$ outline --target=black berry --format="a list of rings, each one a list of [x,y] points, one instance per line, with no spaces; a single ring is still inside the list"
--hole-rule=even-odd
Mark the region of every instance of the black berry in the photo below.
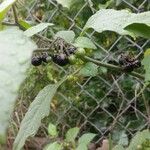
[[[68,58],[67,58],[66,54],[60,54],[58,55],[59,54],[52,56],[52,58],[53,62],[61,66],[64,66],[68,64],[69,62]]]
[[[41,57],[37,56],[34,56],[31,61],[31,63],[33,66],[37,66],[41,65],[42,62]]]
[[[47,58],[50,56],[46,53],[43,53],[41,56],[41,60],[46,63],[47,63]]]

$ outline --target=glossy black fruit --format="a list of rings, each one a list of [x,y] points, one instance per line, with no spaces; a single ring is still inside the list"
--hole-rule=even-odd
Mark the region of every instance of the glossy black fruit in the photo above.
[[[37,56],[34,56],[31,61],[31,63],[33,66],[37,66],[41,65],[42,62],[41,57]]]
[[[50,56],[46,53],[43,53],[41,56],[41,60],[46,63],[47,63],[47,58]]]
[[[59,54],[52,56],[52,58],[53,62],[61,66],[64,66],[68,64],[69,62],[68,58],[67,58],[66,54]]]

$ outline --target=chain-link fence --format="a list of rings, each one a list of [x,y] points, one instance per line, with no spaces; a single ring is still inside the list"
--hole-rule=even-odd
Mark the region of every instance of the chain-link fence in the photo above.
[[[97,134],[96,142],[100,141],[111,133],[114,141],[119,141],[120,137],[127,138],[125,137],[131,138],[135,133],[135,132],[143,129],[149,127],[150,123],[149,91],[147,88],[143,93],[141,90],[144,84],[144,81],[125,73],[121,72],[120,73],[101,67],[100,66],[98,75],[93,77],[81,77],[75,82],[67,82],[60,88],[51,105],[51,112],[48,120],[54,123],[57,123],[62,135],[64,135],[66,129],[76,126],[80,126],[81,133],[90,131]],[[99,1],[93,0],[93,6],[90,0],[80,1],[76,4],[72,6],[71,10],[66,9],[58,5],[56,1],[48,0],[37,0],[26,2],[20,0],[18,3],[18,11],[22,13],[24,18],[29,21],[36,22],[50,22],[56,24],[52,29],[48,29],[38,35],[42,38],[36,42],[46,39],[51,43],[51,39],[54,34],[55,33],[60,30],[73,30],[78,35],[79,35],[88,18],[100,8],[105,5],[100,5]],[[105,33],[99,34],[94,31],[92,32],[84,34],[93,41],[97,47],[92,57],[103,62],[109,62],[111,58],[115,61],[117,57],[121,52],[132,51],[140,60],[144,50],[150,46],[150,41],[142,38],[134,39],[127,36],[120,36],[114,33],[107,32]],[[118,1],[115,1],[106,8],[121,9],[127,9],[133,11],[131,12],[139,13],[143,11],[148,11],[150,8],[150,0],[122,0]],[[60,77],[65,74],[67,75],[75,69],[74,67],[70,66],[64,67],[54,66],[57,73]],[[46,125],[43,124],[44,129],[40,129],[45,132]],[[144,71],[140,68],[136,70],[142,72]],[[38,75],[37,81],[42,79]],[[40,44],[40,49],[42,49],[42,44]],[[50,70],[54,67],[49,67]],[[22,107],[26,109],[28,107]],[[18,122],[20,123],[20,118]]]

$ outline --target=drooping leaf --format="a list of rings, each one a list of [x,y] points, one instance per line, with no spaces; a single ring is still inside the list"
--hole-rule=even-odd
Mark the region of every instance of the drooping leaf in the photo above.
[[[96,135],[96,134],[91,133],[87,133],[83,135],[79,138],[78,145],[78,146],[76,150],[87,150],[88,149],[88,145],[91,141]]]
[[[86,63],[80,71],[79,74],[83,76],[96,76],[98,72],[98,66],[95,64],[91,62],[87,62],[89,63]]]
[[[4,0],[0,5],[0,22],[3,20],[7,12],[10,8],[11,6],[16,0]]]
[[[64,7],[68,8],[69,9],[73,3],[75,1],[73,0],[55,0]]]
[[[102,9],[97,12],[92,16],[90,17],[85,26],[83,30],[83,31],[89,28],[93,28],[96,31],[100,33],[104,31],[112,31],[122,35],[129,35],[134,37],[134,35],[133,33],[123,29],[126,28],[124,27],[131,25],[129,24],[137,23],[144,24],[148,26],[150,26],[150,11],[145,12],[137,14],[132,13],[126,10],[120,10],[106,9]]]
[[[131,24],[125,27],[124,29],[132,33],[137,37],[139,36],[142,37],[149,39],[150,39],[150,24],[149,26],[145,24],[139,23],[135,23]]]
[[[96,48],[95,44],[91,41],[92,40],[86,37],[78,37],[75,41],[74,45],[77,47],[86,48],[92,49],[96,49]]]
[[[76,137],[79,132],[79,128],[78,127],[74,127],[74,128],[69,129],[66,134],[66,141],[70,142],[74,142]]]
[[[62,146],[56,142],[53,142],[55,143],[50,144],[47,146],[46,147],[44,150],[62,150]]]
[[[38,33],[39,32],[40,32],[49,26],[52,26],[54,24],[50,23],[41,23],[35,26],[30,27],[30,28],[25,31],[24,32],[25,35],[29,37],[30,37]]]
[[[135,136],[133,137],[129,146],[127,149],[128,150],[132,150],[137,149],[138,144],[139,145],[141,145],[147,140],[149,140],[150,142],[150,132],[147,128],[147,130],[144,130],[140,132],[137,132]]]
[[[150,49],[147,49],[144,55],[144,57],[142,61],[142,65],[144,66],[145,74],[145,80],[146,82],[150,81]]]
[[[17,97],[17,89],[18,91],[20,85],[25,78],[25,73],[28,67],[29,67],[31,55],[32,55],[32,51],[36,49],[36,45],[28,38],[24,35],[22,31],[17,28],[13,27],[14,28],[9,28],[6,30],[0,32],[0,141],[3,140],[5,135],[6,129],[8,125],[11,113],[12,113],[16,97]]]
[[[66,79],[62,79],[61,81],[57,83],[52,85],[53,84],[48,85],[40,91],[38,95],[37,95],[35,99],[31,104],[22,122],[21,123],[20,129],[14,143],[14,150],[20,150],[23,146],[27,138],[31,136],[34,136],[36,133],[41,124],[41,120],[49,114],[50,110],[50,103],[58,88],[64,81]]]
[[[65,40],[66,42],[71,43],[73,42],[75,37],[75,33],[71,30],[69,31],[60,31],[55,34],[54,38],[57,39],[55,38],[59,37]]]
[[[58,135],[57,129],[55,125],[51,123],[49,123],[48,130],[49,135],[55,137]]]

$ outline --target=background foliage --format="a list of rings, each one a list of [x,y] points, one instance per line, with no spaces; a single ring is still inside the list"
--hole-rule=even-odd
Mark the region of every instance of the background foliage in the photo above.
[[[50,107],[50,115],[43,120],[40,129],[34,138],[30,139],[26,142],[25,149],[40,148],[49,140],[47,130],[48,123],[51,122],[57,125],[59,130],[59,137],[64,137],[66,132],[69,128],[77,126],[80,127],[80,135],[86,132],[91,132],[96,134],[94,141],[99,146],[102,140],[110,133],[114,144],[119,144],[123,146],[128,146],[129,142],[136,132],[149,127],[150,110],[149,105],[150,102],[149,97],[149,87],[140,94],[138,93],[143,89],[144,81],[125,73],[121,73],[110,70],[103,67],[93,66],[93,63],[86,63],[85,65],[81,63],[71,66],[61,67],[53,63],[45,64],[36,68],[32,66],[28,69],[28,76],[22,85],[19,94],[12,122],[9,129],[7,142],[8,148],[12,146],[13,140],[16,136],[23,118],[30,105],[37,95],[39,91],[49,84],[54,84],[62,79],[64,76],[69,75],[80,67],[84,66],[79,74],[75,75],[69,80],[66,81],[59,89],[57,93],[53,98]],[[65,30],[74,30],[76,38],[80,35],[84,26],[89,18],[98,10],[104,8],[109,8],[118,10],[125,9],[131,12],[137,13],[150,10],[150,2],[147,0],[119,0],[115,1],[111,0],[107,1],[103,0],[86,1],[82,0],[78,1],[76,0],[69,4],[48,0],[25,0],[27,1],[19,0],[17,3],[17,13],[21,23],[24,25],[23,19],[31,25],[35,25],[44,22],[52,23],[55,25],[47,28],[38,34],[41,37],[33,37],[33,39],[37,44],[39,49],[48,48],[52,40],[46,40],[45,37],[52,39],[58,31]],[[113,32],[106,31],[100,34],[92,30],[88,30],[84,35],[92,40],[95,44],[97,48],[93,50],[88,50],[88,55],[104,62],[113,63],[117,60],[119,54],[123,52],[131,52],[141,60],[142,60],[144,51],[150,47],[150,41],[144,38],[132,38],[128,36],[122,35],[121,36]],[[7,15],[8,21],[12,21],[12,13]],[[145,73],[142,67],[136,70],[141,73]],[[25,28],[29,28],[28,24],[26,24]]]

